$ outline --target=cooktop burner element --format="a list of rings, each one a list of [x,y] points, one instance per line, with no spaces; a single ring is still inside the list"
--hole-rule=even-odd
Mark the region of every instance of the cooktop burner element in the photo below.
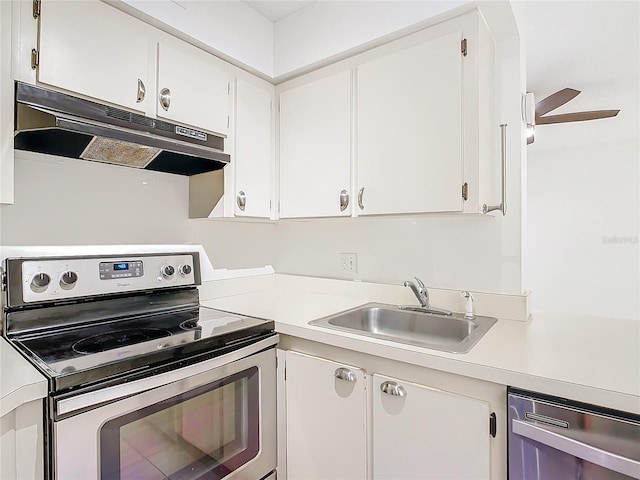
[[[103,333],[86,338],[73,344],[72,348],[75,352],[83,354],[93,354],[120,347],[132,345],[146,341],[160,338],[170,336],[172,333],[166,330],[146,328],[136,330],[132,329]]]

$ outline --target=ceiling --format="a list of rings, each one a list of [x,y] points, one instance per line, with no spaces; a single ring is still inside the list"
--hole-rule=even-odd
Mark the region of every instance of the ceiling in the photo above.
[[[274,23],[286,17],[312,3],[312,1],[284,0],[279,1],[261,0],[244,0],[242,1]]]

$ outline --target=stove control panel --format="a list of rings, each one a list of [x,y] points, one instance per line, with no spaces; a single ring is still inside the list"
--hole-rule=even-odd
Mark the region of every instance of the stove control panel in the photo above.
[[[102,262],[99,265],[100,279],[105,280],[118,278],[141,277],[144,275],[143,262],[142,260],[136,260],[134,261]]]
[[[188,287],[200,284],[199,254],[194,252],[173,254],[145,254],[133,256],[84,257],[7,259],[7,278],[9,301],[14,305],[110,294],[140,291],[162,288]]]

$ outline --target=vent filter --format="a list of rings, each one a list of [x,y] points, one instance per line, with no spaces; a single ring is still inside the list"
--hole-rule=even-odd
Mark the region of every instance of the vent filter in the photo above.
[[[94,137],[79,157],[84,159],[139,168],[143,168],[162,151],[158,148],[145,146],[133,143],[102,137]]]

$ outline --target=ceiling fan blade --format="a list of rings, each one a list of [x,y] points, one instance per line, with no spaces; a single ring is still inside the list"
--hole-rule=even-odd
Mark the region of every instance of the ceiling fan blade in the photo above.
[[[584,121],[613,117],[618,114],[620,110],[601,110],[597,111],[591,111],[579,112],[557,115],[553,115],[536,118],[536,125],[540,125],[562,123]]]
[[[565,88],[547,97],[536,103],[535,110],[535,117],[540,117],[553,110],[565,104],[580,94],[580,91],[569,88]]]

